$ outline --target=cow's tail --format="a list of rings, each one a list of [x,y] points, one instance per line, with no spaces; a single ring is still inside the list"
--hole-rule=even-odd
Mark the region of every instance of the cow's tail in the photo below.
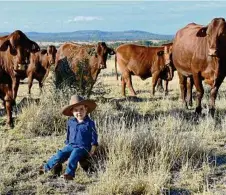
[[[117,65],[117,55],[115,53],[115,67],[116,79],[118,80]]]

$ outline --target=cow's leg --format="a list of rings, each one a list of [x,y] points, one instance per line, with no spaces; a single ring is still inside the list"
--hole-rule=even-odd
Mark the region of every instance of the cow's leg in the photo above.
[[[9,125],[12,129],[14,126],[12,116],[12,102],[10,101],[6,101],[5,103],[7,115],[7,125]]]
[[[201,78],[200,79],[200,74],[196,73],[197,74],[193,74],[194,83],[197,91],[197,100],[196,98],[197,103],[195,111],[197,114],[201,114],[202,109],[201,105],[201,101],[204,93],[204,91]]]
[[[154,72],[152,75],[152,93],[153,97],[155,93],[155,89],[157,82],[159,78],[160,72]]]
[[[13,95],[13,99],[15,100],[17,96],[18,89],[19,87],[20,79],[16,77],[17,78],[13,78],[12,81]]]
[[[14,125],[14,123],[13,125],[12,110],[12,105],[14,101],[13,100],[11,97],[12,97],[12,92],[10,91],[11,92],[7,92],[9,93],[5,95],[4,99],[5,107],[7,115],[7,125],[9,125],[12,129]]]
[[[124,82],[126,82],[126,84],[130,91],[132,95],[132,96],[136,96],[136,92],[135,92],[133,87],[132,84],[131,74],[128,72],[126,72],[123,74]]]
[[[40,95],[42,94],[42,89],[43,85],[42,81],[39,81],[39,83]]]
[[[165,87],[165,95],[168,95],[168,84],[169,82],[168,81],[164,81]]]
[[[191,77],[187,79],[187,101],[189,104],[189,106],[192,106],[192,89],[194,84],[193,79],[192,77]]]
[[[213,118],[215,111],[215,101],[217,96],[218,90],[224,79],[224,77],[220,77],[215,81],[215,85],[212,89],[211,87],[210,96],[210,107],[209,112]]]
[[[121,91],[123,96],[126,97],[125,93],[126,83],[122,75],[121,77],[121,88],[122,86]]]
[[[179,81],[181,94],[181,99],[183,104],[186,109],[188,109],[187,100],[186,102],[187,87],[187,78],[185,76],[178,72]]]
[[[28,95],[32,94],[31,93],[31,88],[33,84],[33,78],[34,77],[30,76],[28,78]]]
[[[164,91],[162,79],[160,77],[157,82],[157,90],[161,92],[163,92]]]
[[[131,74],[129,74],[129,76],[127,80],[126,79],[126,83],[132,95],[132,96],[136,96],[136,93],[133,87],[132,82]]]

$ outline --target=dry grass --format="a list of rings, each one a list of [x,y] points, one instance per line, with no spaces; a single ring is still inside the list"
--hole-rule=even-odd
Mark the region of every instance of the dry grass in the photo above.
[[[102,71],[98,80],[107,93],[103,98],[97,95],[90,97],[98,101],[98,107],[91,117],[95,120],[99,135],[99,157],[97,165],[98,171],[89,177],[79,168],[76,173],[76,180],[66,184],[61,178],[52,178],[52,172],[41,176],[37,175],[37,167],[64,145],[65,133],[65,118],[59,112],[61,108],[68,100],[64,94],[55,94],[51,88],[51,83],[46,83],[45,92],[39,104],[31,104],[24,108],[22,113],[18,114],[15,129],[6,131],[0,131],[0,165],[2,169],[0,176],[0,194],[82,194],[111,195],[121,194],[125,195],[134,194],[188,194],[226,194],[225,181],[226,160],[224,152],[226,119],[225,114],[226,100],[224,92],[225,82],[221,88],[219,96],[216,102],[217,110],[215,119],[206,115],[208,108],[207,104],[208,98],[206,94],[203,103],[203,116],[199,118],[194,117],[194,106],[189,110],[184,110],[179,99],[179,88],[177,75],[169,85],[169,96],[164,96],[159,91],[153,98],[150,93],[151,85],[151,78],[144,81],[133,76],[134,87],[138,93],[138,98],[121,98],[120,89],[120,81],[116,81],[114,73],[114,60],[109,60],[107,69]],[[27,84],[22,84],[19,90],[18,103],[27,92]],[[35,83],[32,92],[32,97],[38,97],[39,90]]]

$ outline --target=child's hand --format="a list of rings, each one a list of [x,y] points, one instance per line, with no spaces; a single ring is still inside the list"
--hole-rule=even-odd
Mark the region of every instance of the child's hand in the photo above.
[[[93,152],[89,152],[89,156],[91,157],[95,154]]]
[[[90,158],[91,157],[95,154],[97,147],[98,146],[92,145],[92,147],[89,153]]]

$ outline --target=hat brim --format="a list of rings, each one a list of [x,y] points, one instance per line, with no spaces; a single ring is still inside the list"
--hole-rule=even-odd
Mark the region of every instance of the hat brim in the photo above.
[[[96,108],[97,104],[92,100],[83,100],[79,102],[74,104],[65,106],[63,107],[61,112],[62,112],[63,115],[68,116],[73,116],[72,109],[73,108],[76,106],[83,105],[87,106],[87,114],[90,113]]]

